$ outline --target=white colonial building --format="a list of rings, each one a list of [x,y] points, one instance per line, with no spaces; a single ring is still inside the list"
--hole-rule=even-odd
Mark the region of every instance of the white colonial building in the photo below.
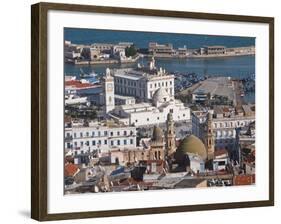
[[[234,108],[226,106],[219,106],[211,111],[192,111],[192,133],[196,136],[202,139],[204,138],[205,132],[204,125],[206,121],[208,112],[210,112],[213,114],[211,123],[214,135],[216,148],[231,148],[234,146],[236,138],[236,128],[240,128],[248,126],[251,123],[255,121],[254,110],[251,114],[243,112],[237,115]]]
[[[183,123],[186,122],[190,122],[190,109],[184,105],[181,101],[174,98],[174,76],[168,74],[160,68],[159,72],[155,66],[155,63],[153,57],[148,68],[139,68],[139,70],[127,70],[131,72],[120,73],[120,70],[115,71],[107,69],[103,84],[103,89],[104,93],[102,95],[104,107],[105,117],[109,117],[119,123],[129,126],[141,127],[165,123],[169,112],[172,112],[174,121]]]
[[[65,128],[65,147],[66,151],[71,151],[74,155],[77,154],[95,151],[100,152],[107,152],[112,150],[125,149],[136,148],[136,128],[114,123],[114,122],[105,121],[103,122],[91,122],[87,124],[83,124],[82,122],[72,122],[71,126]]]
[[[143,67],[139,65],[136,69],[131,68],[123,69],[118,69],[113,71],[115,91],[116,94],[127,96],[132,96],[141,101],[147,101],[150,99],[152,99],[154,94],[160,87],[166,90],[166,91],[170,96],[174,96],[174,76],[167,73],[164,69],[160,68],[159,70],[156,68],[154,59],[153,57],[151,62],[150,62],[148,67]]]
[[[109,114],[112,118],[124,123],[126,125],[132,125],[136,127],[146,126],[151,125],[165,123],[169,112],[172,112],[173,116],[173,120],[176,122],[183,122],[190,121],[190,109],[184,105],[181,101],[174,99],[164,88],[160,87],[154,94],[151,103],[145,102],[134,104],[128,104],[116,106],[114,110]]]

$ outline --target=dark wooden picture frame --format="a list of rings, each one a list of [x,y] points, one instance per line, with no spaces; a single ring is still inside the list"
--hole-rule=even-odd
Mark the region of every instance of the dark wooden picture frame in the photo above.
[[[31,112],[31,127],[32,125],[31,133],[32,137],[31,158],[32,162],[31,167],[31,187],[31,217],[39,221],[99,217],[134,215],[164,213],[193,211],[235,208],[257,207],[264,206],[274,206],[274,18],[268,17],[245,16],[202,13],[175,11],[168,11],[128,8],[121,8],[96,6],[47,3],[39,3],[32,6],[31,15],[32,18],[31,23],[32,32],[31,30],[31,57],[32,61],[31,68]],[[47,78],[47,14],[49,10],[75,11],[77,12],[121,14],[168,17],[173,18],[193,18],[198,19],[261,23],[269,25],[269,91],[269,100],[270,104],[269,111],[269,188],[269,200],[259,201],[247,201],[231,203],[223,203],[198,205],[176,206],[156,208],[146,208],[121,210],[93,211],[72,213],[48,214],[47,191],[47,156],[48,152],[47,141],[47,126],[48,122],[47,115]]]

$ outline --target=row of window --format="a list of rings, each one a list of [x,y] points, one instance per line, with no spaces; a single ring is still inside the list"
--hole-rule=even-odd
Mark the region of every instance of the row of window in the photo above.
[[[136,87],[136,82],[134,81],[124,79],[120,79],[118,78],[117,77],[116,82],[122,84],[126,84],[130,86]]]
[[[142,89],[137,90],[136,88],[131,88],[119,86],[118,85],[114,88],[116,88],[116,92],[121,94],[130,95],[142,97],[145,97],[145,91]]]
[[[231,132],[233,131],[226,132],[228,131],[221,131],[223,132],[219,131],[214,133],[215,135],[215,137],[235,137],[235,133]]]
[[[168,81],[161,81],[163,82],[154,83],[154,85],[151,83],[150,85],[150,89],[152,89],[154,87],[154,88],[161,87],[161,86],[164,87],[164,86],[168,87]],[[171,80],[170,83],[171,87],[173,84],[173,83]]]
[[[124,85],[122,84],[134,87],[137,87],[137,82],[135,81],[130,80],[121,78],[114,78],[116,79],[116,83],[121,84],[119,85]],[[144,83],[138,82],[139,89],[140,88],[145,88],[145,87]]]
[[[242,127],[249,124],[250,123],[246,121],[244,122],[236,121],[238,122],[230,122],[214,123],[214,127],[216,128],[231,127]]]
[[[108,145],[109,142],[110,146],[129,145],[127,144],[133,145],[134,143],[134,139],[128,139],[130,140],[125,139],[123,140],[109,140],[111,141],[105,140],[98,140],[86,141],[74,142],[74,146],[75,148],[79,147],[88,146],[95,146]],[[70,146],[70,144],[67,144],[68,149]]]
[[[215,140],[215,144],[233,144],[235,140],[236,139],[226,139],[222,140]]]
[[[147,118],[146,121],[150,121],[150,118]],[[136,118],[135,123],[138,123],[138,120]],[[181,116],[185,117],[187,115],[184,114]],[[157,117],[157,120],[160,120],[160,117]],[[178,119],[180,119],[180,116],[178,116]],[[152,120],[154,120],[153,118]]]
[[[154,88],[158,88],[162,86],[163,88],[164,86],[168,87],[168,83],[171,86],[173,86],[173,81],[160,81],[162,82],[154,83],[155,84],[151,83],[150,85],[150,89]],[[136,81],[127,80],[125,79],[121,79],[117,78],[116,81],[116,83],[120,84],[123,85],[121,84],[127,85],[133,87],[137,87],[137,85]],[[141,88],[145,88],[144,83],[143,85],[140,81],[139,83],[139,87]]]
[[[136,95],[136,88],[123,87],[117,86],[116,87],[116,91],[119,92],[124,93],[122,94]],[[140,92],[143,90],[139,90]]]
[[[74,138],[92,137],[111,136],[121,136],[133,135],[134,133],[133,131],[129,131],[126,130],[122,131],[117,131],[114,133],[113,131],[107,132],[109,131],[100,131],[94,132],[96,131],[88,132],[80,132],[78,133],[74,132],[73,135]],[[66,133],[66,137],[71,137],[71,135],[68,131],[68,133]]]

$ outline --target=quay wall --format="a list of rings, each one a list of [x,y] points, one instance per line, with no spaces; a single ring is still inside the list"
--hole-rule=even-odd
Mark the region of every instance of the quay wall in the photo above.
[[[253,46],[249,46],[245,47],[226,48],[224,54],[209,54],[211,55],[205,54],[198,54],[194,53],[199,49],[187,49],[187,52],[189,52],[185,55],[173,54],[150,54],[146,55],[149,57],[162,58],[208,58],[227,57],[244,56],[251,55],[255,55],[255,47]]]
[[[120,64],[118,63],[124,64],[135,63],[139,58],[139,54],[137,57],[130,59],[121,60],[117,59],[113,59],[97,60],[82,60],[80,61],[76,60],[67,61],[65,62],[73,64],[78,65],[85,65],[108,64]]]

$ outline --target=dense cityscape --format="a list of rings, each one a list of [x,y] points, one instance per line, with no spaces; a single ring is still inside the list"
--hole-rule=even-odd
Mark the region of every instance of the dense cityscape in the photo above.
[[[241,78],[220,74],[213,75],[174,71],[167,71],[165,67],[158,66],[158,59],[175,60],[187,60],[196,58],[216,58],[250,56],[255,57],[255,46],[227,47],[222,45],[204,46],[199,48],[175,47],[170,43],[161,44],[151,41],[146,48],[140,48],[133,42],[78,44],[65,40],[64,47],[64,63],[79,67],[79,74],[65,74],[65,113],[64,184],[65,194],[132,191],[186,188],[221,187],[255,184],[255,103],[245,99],[245,95],[250,94],[255,95],[255,74]],[[83,72],[86,66],[102,66],[104,72]],[[121,66],[112,68],[113,63]]]

